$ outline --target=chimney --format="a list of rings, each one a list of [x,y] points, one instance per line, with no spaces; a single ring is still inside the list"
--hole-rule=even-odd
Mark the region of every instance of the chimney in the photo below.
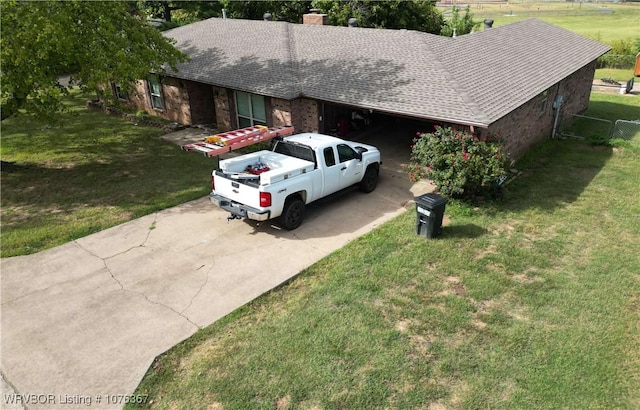
[[[263,14],[263,20],[266,21],[272,21],[272,14],[267,12]]]
[[[356,27],[358,26],[358,22],[356,18],[349,18],[348,23],[348,27]]]
[[[319,14],[320,9],[311,9],[309,13],[303,15],[303,24],[318,25],[328,25],[328,14]]]
[[[493,27],[492,26],[494,22],[492,19],[485,19],[484,22],[484,29],[488,29]]]

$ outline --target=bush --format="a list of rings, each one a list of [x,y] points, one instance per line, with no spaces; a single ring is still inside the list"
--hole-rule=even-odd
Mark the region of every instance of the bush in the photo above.
[[[410,163],[406,168],[412,181],[416,181],[425,178],[429,179],[435,184],[437,191],[446,196],[453,197],[468,197],[479,195],[493,197],[499,192],[499,180],[505,175],[509,160],[503,151],[501,142],[494,138],[482,138],[447,127],[436,126],[434,132],[422,134],[418,133],[414,140]]]
[[[610,43],[612,50],[597,60],[597,68],[609,68],[626,69],[633,68],[635,63],[636,55],[640,50],[640,38],[636,38],[635,40],[627,39],[617,40]]]

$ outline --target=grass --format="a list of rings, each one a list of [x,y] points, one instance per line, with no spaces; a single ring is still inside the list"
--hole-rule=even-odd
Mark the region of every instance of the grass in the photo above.
[[[135,393],[150,395],[145,407],[157,409],[376,408],[640,408],[640,241],[640,193],[640,150],[632,146],[596,146],[582,141],[553,139],[523,161],[522,175],[510,183],[504,201],[477,208],[453,201],[446,208],[451,221],[438,240],[427,240],[414,234],[415,213],[412,209],[351,243],[301,273],[295,280],[247,305],[167,352],[155,361]],[[612,118],[629,103],[628,97],[611,95],[603,98]]]
[[[606,68],[602,68],[596,70],[594,77],[596,79],[611,79],[617,81],[621,83],[626,83],[629,79],[634,78],[634,69],[622,69]],[[633,80],[636,81],[636,79]]]
[[[2,257],[34,253],[162,209],[204,196],[209,190],[208,174],[213,165],[210,159],[180,151],[178,147],[157,138],[164,132],[156,128],[143,127],[117,117],[86,111],[84,107],[86,97],[75,91],[66,101],[70,112],[61,115],[61,123],[54,126],[39,125],[23,115],[2,121],[2,144],[0,150],[2,161],[1,208],[0,212]]]
[[[603,4],[584,2],[522,2],[516,2],[474,5],[470,8],[474,15],[474,19],[481,21],[487,18],[493,19],[495,27],[530,18],[536,18],[602,42],[609,43],[616,40],[633,39],[639,37],[638,28],[640,24],[640,6],[633,3],[617,4],[609,3]]]
[[[584,115],[584,117],[578,118],[573,121],[571,127],[562,132],[568,135],[574,135],[583,138],[594,144],[621,144],[631,148],[640,144],[640,127],[635,127],[636,133],[634,141],[626,141],[615,139],[611,141],[611,134],[615,127],[616,120],[625,120],[629,121],[640,120],[640,102],[637,95],[629,95],[621,96],[617,94],[599,93],[593,93],[590,102],[589,109]],[[630,139],[633,135],[631,126],[625,130],[626,139]],[[612,137],[616,138],[616,134]]]
[[[634,144],[595,145],[580,141],[555,139],[521,162],[523,174],[509,184],[505,200],[478,209],[454,201],[446,208],[451,221],[439,240],[428,241],[413,234],[415,215],[413,209],[350,244],[301,273],[296,279],[199,332],[157,359],[136,391],[151,398],[143,408],[268,408],[640,408],[640,307],[639,278],[640,149]],[[114,117],[82,112],[83,97],[75,94],[68,104],[77,115],[63,115],[64,127],[41,128],[21,117],[2,121],[2,160],[12,163],[2,168],[2,257],[34,252],[207,193],[209,159],[180,151],[157,138],[161,131],[139,127]],[[637,117],[639,99],[627,96],[595,94],[588,115],[612,119]]]

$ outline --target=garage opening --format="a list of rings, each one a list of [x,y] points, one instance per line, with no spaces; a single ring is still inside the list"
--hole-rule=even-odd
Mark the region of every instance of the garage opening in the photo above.
[[[325,103],[322,107],[323,111],[323,133],[375,146],[380,150],[383,161],[383,167],[399,172],[403,170],[402,166],[408,163],[411,155],[411,146],[417,133],[432,132],[438,123],[409,117],[405,117],[362,108]]]

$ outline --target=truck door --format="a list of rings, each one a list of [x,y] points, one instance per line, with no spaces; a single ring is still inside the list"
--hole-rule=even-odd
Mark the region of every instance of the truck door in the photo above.
[[[339,144],[335,147],[328,147],[323,150],[323,159],[325,162],[325,169],[324,196],[360,182],[362,178],[363,168],[362,162],[356,158],[356,153],[351,147],[345,144]]]
[[[341,165],[337,162],[335,152],[333,147],[326,147],[323,151],[323,156],[322,161],[324,161],[324,184],[322,192],[322,196],[328,195],[341,189]]]
[[[358,160],[356,157],[356,153],[349,145],[343,144],[338,144],[337,147],[339,167],[341,172],[341,189],[358,183],[362,179],[363,169],[362,161]]]

